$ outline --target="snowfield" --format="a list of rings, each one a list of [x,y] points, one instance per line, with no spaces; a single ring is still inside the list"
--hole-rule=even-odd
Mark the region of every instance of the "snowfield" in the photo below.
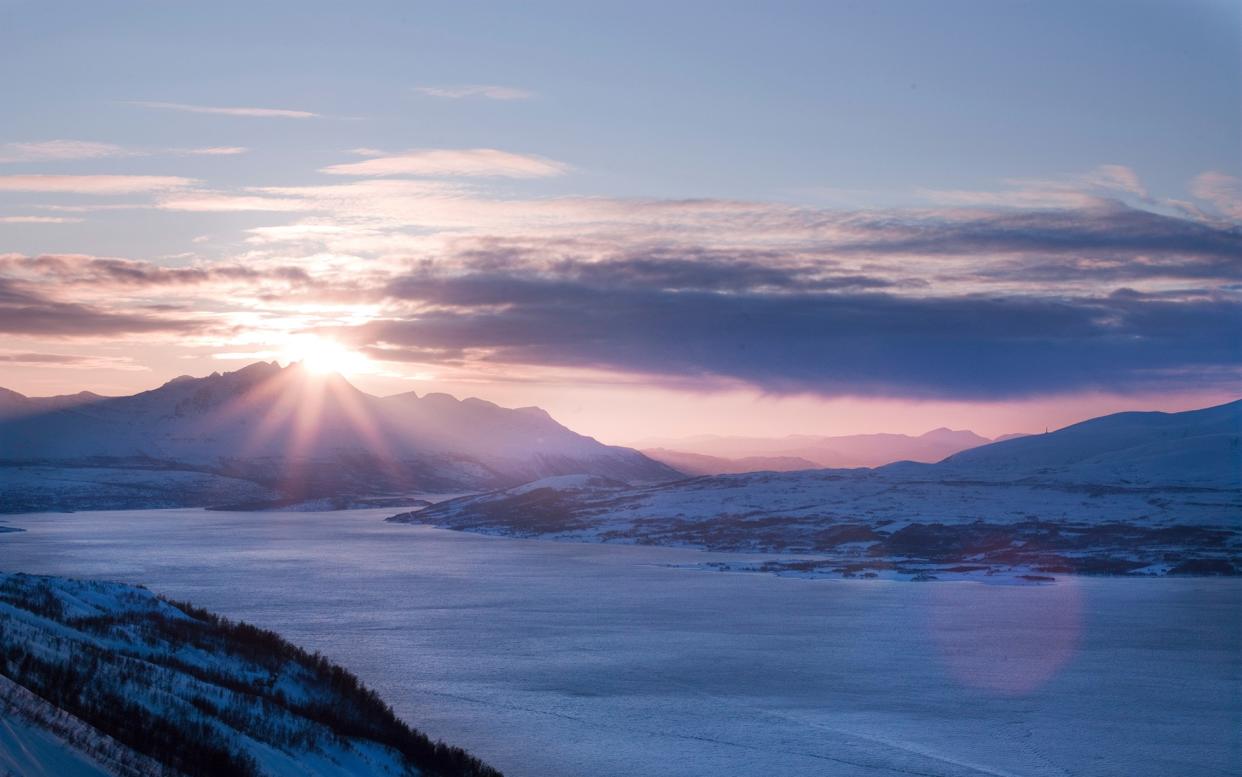
[[[350,675],[319,657],[300,651],[273,634],[158,598],[147,590],[113,583],[0,574],[0,704],[6,722],[0,727],[0,768],[19,775],[155,775],[167,772],[190,775],[411,775],[427,768],[441,774],[482,775],[497,774],[463,752],[431,742],[394,719],[389,709]]]

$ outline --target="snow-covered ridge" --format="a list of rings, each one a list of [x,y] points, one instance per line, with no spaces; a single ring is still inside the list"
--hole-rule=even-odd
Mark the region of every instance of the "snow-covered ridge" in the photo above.
[[[484,777],[498,773],[457,748],[433,742],[394,717],[389,707],[345,670],[287,643],[274,634],[158,598],[146,590],[118,584],[0,573],[0,706],[6,722],[0,726],[0,771],[26,775],[247,775],[434,774]]]
[[[241,370],[199,378],[179,378],[153,390],[126,397],[27,398],[10,391],[0,395],[0,512],[183,506],[261,506],[328,497],[398,496],[415,492],[457,493],[515,485],[547,476],[585,473],[635,482],[676,479],[681,474],[630,449],[606,445],[568,429],[537,408],[508,409],[477,399],[458,400],[445,394],[374,396],[361,392],[338,375],[316,376],[297,366],[257,363]],[[92,488],[77,489],[75,481],[90,481]]]
[[[481,532],[582,541],[676,545],[799,556],[756,565],[775,572],[926,575],[1092,573],[1119,574],[1242,574],[1242,452],[1238,446],[1242,401],[1222,406],[1178,414],[1120,414],[1090,421],[1049,434],[1013,439],[963,452],[938,464],[899,463],[881,468],[725,475],[650,486],[544,482],[441,503],[389,519]]]

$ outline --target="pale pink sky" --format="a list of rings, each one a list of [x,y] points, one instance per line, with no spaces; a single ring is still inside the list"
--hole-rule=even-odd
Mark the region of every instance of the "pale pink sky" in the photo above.
[[[698,391],[663,388],[618,376],[612,384],[598,377],[590,383],[490,382],[415,380],[361,372],[348,378],[361,389],[380,396],[414,390],[420,394],[445,392],[461,398],[475,396],[509,407],[538,405],[570,428],[612,444],[632,445],[651,438],[684,437],[705,434],[776,437],[792,434],[848,434],[882,432],[917,435],[938,427],[969,429],[988,438],[1016,432],[1041,432],[1109,413],[1132,410],[1182,411],[1231,401],[1242,396],[1242,391],[1214,390],[1124,395],[1094,392],[995,402],[918,401],[859,397],[824,398],[806,394],[781,396],[742,387]],[[204,359],[191,362],[169,358],[170,366],[147,370],[77,369],[1,368],[1,386],[30,395],[47,395],[88,390],[107,395],[121,395],[149,389],[183,373],[202,375],[244,367],[245,361]]]

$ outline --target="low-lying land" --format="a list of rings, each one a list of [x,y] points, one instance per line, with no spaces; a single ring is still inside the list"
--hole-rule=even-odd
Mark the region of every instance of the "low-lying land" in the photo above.
[[[898,463],[874,469],[839,469],[723,475],[638,487],[590,476],[550,478],[520,487],[448,501],[388,519],[478,532],[584,541],[637,543],[798,556],[727,567],[790,574],[927,578],[931,577],[997,575],[1036,580],[1053,573],[1242,575],[1242,400],[1182,413],[1121,413],[1094,419],[1047,434],[1020,437],[966,450],[935,464]]]
[[[1165,487],[965,481],[936,482],[878,470],[853,470],[720,476],[638,488],[594,478],[555,478],[514,489],[452,500],[388,519],[484,533],[565,540],[700,547],[708,550],[796,556],[726,567],[802,575],[907,577],[1005,575],[1032,578],[1053,574],[1242,574],[1242,538],[1236,517],[1242,514],[1242,492],[1202,487]]]

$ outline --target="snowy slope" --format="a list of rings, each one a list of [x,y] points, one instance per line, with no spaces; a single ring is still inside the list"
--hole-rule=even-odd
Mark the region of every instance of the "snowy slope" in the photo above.
[[[980,477],[992,480],[1029,478],[1052,481],[1089,483],[1180,484],[1237,489],[1242,481],[1242,455],[1238,442],[1242,429],[1242,399],[1225,405],[1179,413],[1141,412],[1120,413],[1089,420],[1051,433],[1008,440],[955,454],[934,469],[938,476]]]
[[[9,409],[0,413],[0,465],[72,466],[168,472],[186,470],[245,480],[292,498],[419,491],[456,492],[515,484],[551,475],[585,472],[632,481],[669,480],[680,474],[630,449],[608,446],[567,429],[538,408],[505,409],[478,399],[457,400],[442,394],[375,397],[359,391],[338,375],[316,376],[295,365],[283,368],[274,363],[257,363],[238,371],[198,379],[182,377],[151,391],[127,397],[37,400],[9,393],[0,398]],[[33,502],[48,485],[41,473],[28,472],[25,481],[7,484],[0,500],[0,511],[16,511],[4,502]],[[186,484],[169,483],[177,505],[214,504],[197,495],[175,496],[187,490]],[[252,488],[238,490],[234,503],[266,498]],[[131,506],[146,506],[145,495],[136,494]],[[106,472],[94,475],[95,482],[111,482]],[[149,506],[169,504],[158,499]]]
[[[318,656],[305,653],[272,634],[157,598],[144,589],[115,584],[0,573],[0,707],[5,713],[0,728],[0,770],[23,775],[218,775],[407,775],[419,773],[486,777],[497,773],[460,750],[432,742],[393,717],[390,709],[352,676]]]
[[[1242,522],[1238,422],[1242,402],[1180,414],[1124,414],[1088,421],[1051,434],[1010,440],[963,452],[938,464],[899,463],[882,468],[726,475],[637,488],[617,485],[585,487],[546,480],[513,489],[453,500],[389,519],[482,532],[565,539],[698,546],[719,550],[824,554],[831,569],[892,568],[917,562],[942,568],[974,564],[985,570],[1213,573],[1242,573]]]

